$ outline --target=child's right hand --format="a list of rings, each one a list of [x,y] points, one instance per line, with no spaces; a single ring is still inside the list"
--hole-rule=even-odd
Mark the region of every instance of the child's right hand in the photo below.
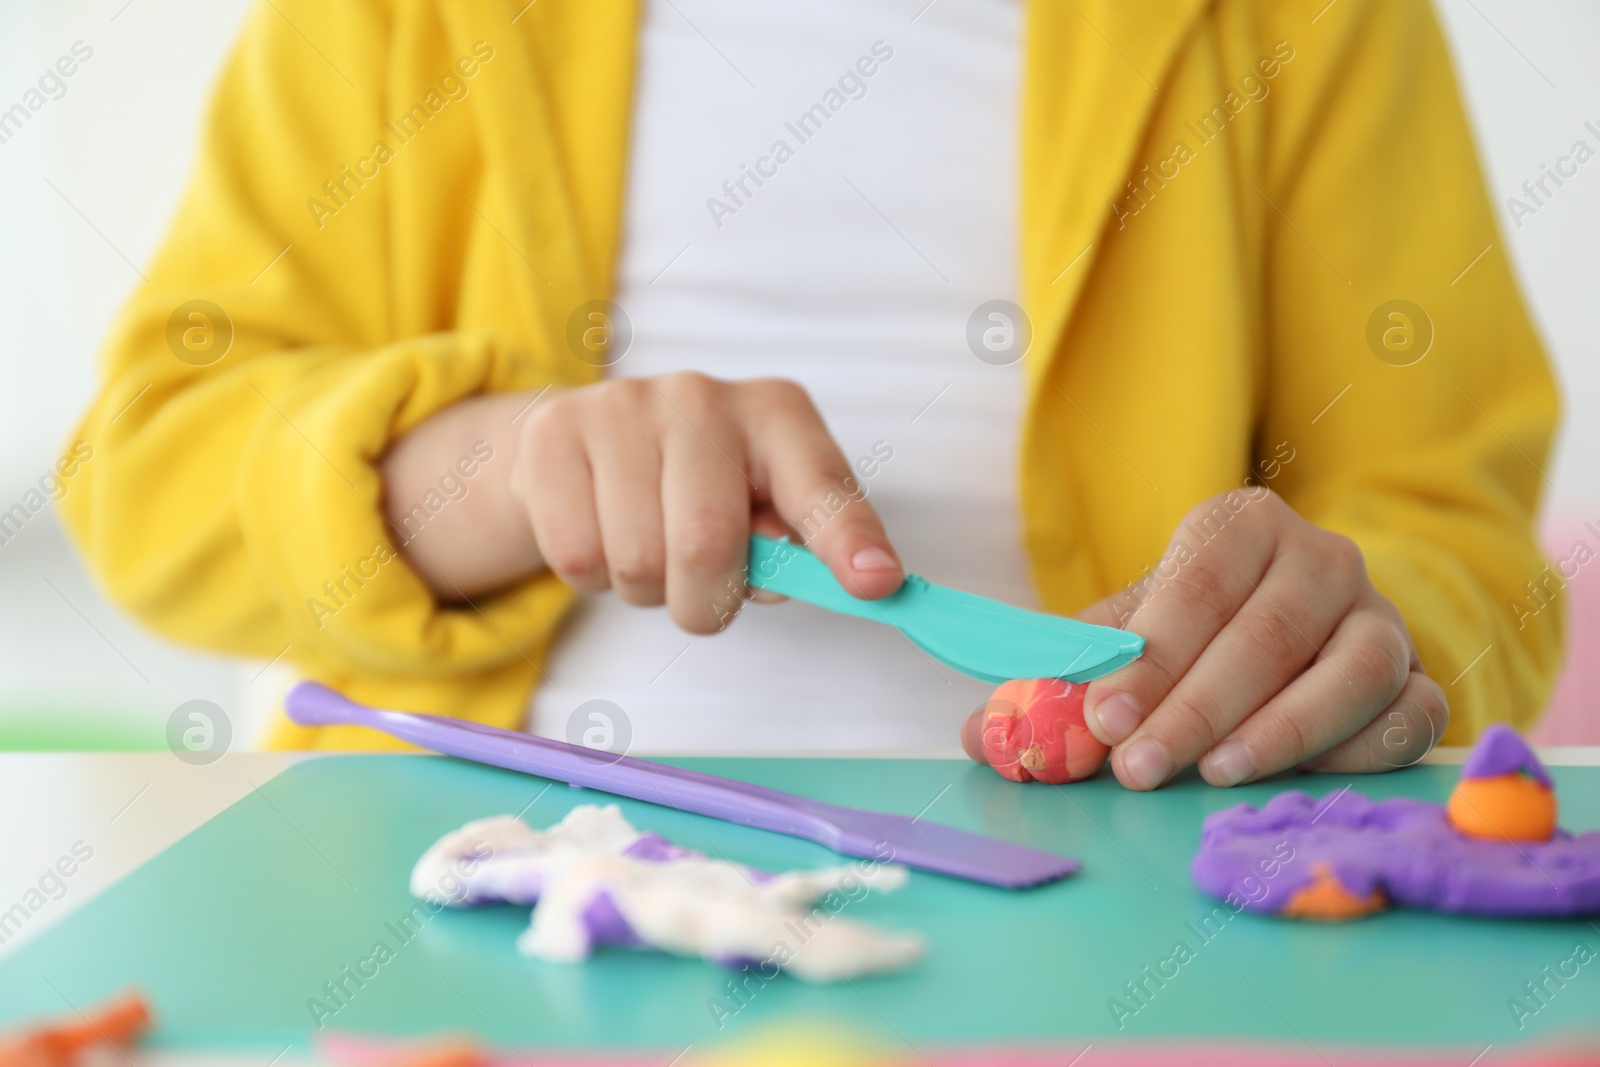
[[[410,510],[414,502],[473,440],[487,439],[496,452],[465,499],[442,510],[404,549],[407,558],[443,599],[463,599],[547,567],[580,592],[614,589],[624,601],[643,606],[666,604],[674,623],[695,634],[719,630],[748,592],[744,578],[749,534],[794,532],[853,594],[872,600],[893,593],[904,580],[901,564],[849,464],[802,387],[777,379],[721,381],[693,372],[653,378],[617,379],[548,394],[529,406],[532,393],[473,398],[437,415],[398,442],[383,462],[391,525]]]

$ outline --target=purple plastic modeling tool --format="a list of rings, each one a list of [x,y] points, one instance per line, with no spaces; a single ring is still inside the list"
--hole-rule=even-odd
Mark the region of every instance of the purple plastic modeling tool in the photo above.
[[[1007,888],[1025,888],[1074,874],[1082,865],[1076,860],[901,815],[861,811],[717,776],[446,717],[370,708],[356,703],[319,684],[304,681],[291,688],[284,703],[291,720],[304,725],[352,724],[370,727],[432,751],[744,825],[811,840],[844,855],[878,860]]]

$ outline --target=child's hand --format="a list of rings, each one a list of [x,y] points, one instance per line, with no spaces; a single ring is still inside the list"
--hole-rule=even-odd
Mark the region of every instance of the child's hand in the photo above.
[[[1202,777],[1215,786],[1233,786],[1291,767],[1345,773],[1380,771],[1416,762],[1439,740],[1449,714],[1443,690],[1423,673],[1415,647],[1397,609],[1374,589],[1355,543],[1304,520],[1276,495],[1267,493],[1231,515],[1217,497],[1192,511],[1136,607],[1127,592],[1100,602],[1082,616],[1089,621],[1124,627],[1148,639],[1141,659],[1091,684],[1085,698],[1086,724],[1098,739],[1114,746],[1112,770],[1128,789],[1151,790],[1197,759]],[[1208,525],[1210,540],[1201,544],[1197,533]]]
[[[864,598],[881,598],[900,587],[904,574],[880,521],[804,389],[791,382],[773,379],[725,382],[692,372],[651,379],[616,379],[553,396],[530,412],[517,445],[511,486],[526,508],[540,555],[553,572],[582,592],[612,589],[627,603],[647,606],[665,603],[675,624],[692,633],[711,633],[722,627],[739,605],[752,522],[766,534],[795,530],[849,592]]]
[[[902,566],[851,468],[800,385],[775,379],[726,382],[690,372],[649,379],[616,379],[559,392],[474,397],[441,412],[398,441],[383,460],[388,520],[397,532],[409,531],[408,516],[459,455],[489,454],[467,495],[437,513],[420,533],[401,539],[406,559],[442,600],[459,600],[509,584],[547,567],[581,592],[615,591],[629,604],[667,606],[674,622],[692,633],[710,633],[724,626],[748,593],[744,572],[751,529],[776,536],[794,530],[850,593],[878,599],[903,584]]]

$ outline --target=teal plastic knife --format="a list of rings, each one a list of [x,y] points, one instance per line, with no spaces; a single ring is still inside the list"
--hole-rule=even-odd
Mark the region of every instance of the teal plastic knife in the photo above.
[[[809,550],[790,542],[757,535],[750,539],[748,584],[843,613],[891,625],[930,656],[970,676],[995,684],[1016,678],[1058,678],[1079,683],[1103,676],[1140,657],[1145,639],[1126,631],[1020,609],[981,596],[939,586],[912,573],[897,592],[879,600],[864,600],[851,595]]]

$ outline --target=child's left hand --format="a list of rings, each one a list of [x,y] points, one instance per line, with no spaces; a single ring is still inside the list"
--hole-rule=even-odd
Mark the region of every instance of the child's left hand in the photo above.
[[[1091,684],[1085,698],[1085,721],[1096,738],[1115,747],[1111,761],[1116,776],[1128,789],[1151,790],[1197,759],[1204,780],[1216,786],[1232,786],[1290,768],[1346,773],[1376,772],[1415,763],[1440,739],[1449,715],[1443,689],[1425,674],[1401,613],[1370,583],[1361,552],[1351,540],[1307,522],[1276,494],[1266,493],[1227,517],[1211,540],[1197,546],[1196,530],[1220,508],[1220,497],[1196,507],[1171,543],[1182,541],[1193,551],[1170,552],[1129,617],[1130,593],[1119,594],[1089,608],[1082,619],[1125,628],[1148,639],[1141,659]]]

